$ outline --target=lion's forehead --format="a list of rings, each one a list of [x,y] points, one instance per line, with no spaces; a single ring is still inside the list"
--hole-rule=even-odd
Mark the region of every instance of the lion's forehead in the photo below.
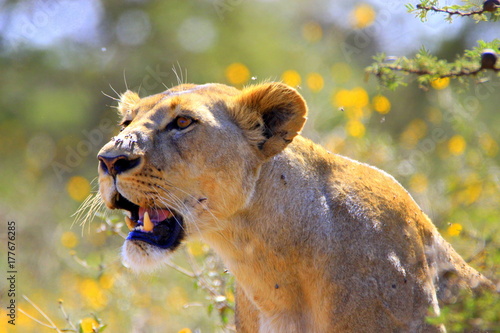
[[[225,113],[225,102],[229,96],[221,93],[216,89],[209,89],[204,85],[186,90],[163,93],[142,98],[136,105],[130,116],[137,121],[140,119],[147,119],[160,126],[166,126],[165,122],[169,121],[180,115],[194,118],[195,119],[214,124],[218,123],[221,114]]]

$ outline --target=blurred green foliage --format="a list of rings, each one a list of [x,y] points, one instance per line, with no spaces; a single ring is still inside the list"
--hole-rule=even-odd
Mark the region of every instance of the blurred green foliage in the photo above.
[[[231,330],[234,301],[233,278],[202,241],[192,240],[174,258],[171,266],[150,275],[134,275],[120,263],[119,251],[126,228],[119,213],[105,211],[83,227],[71,216],[88,194],[97,192],[95,155],[101,146],[117,131],[113,99],[128,88],[139,91],[142,96],[157,93],[182,81],[195,83],[218,82],[241,86],[265,80],[281,80],[298,88],[308,102],[310,115],[303,134],[326,146],[329,150],[372,164],[393,174],[410,192],[448,240],[466,260],[498,284],[500,261],[499,215],[500,191],[499,77],[490,74],[488,82],[474,80],[465,88],[453,80],[431,80],[427,89],[422,91],[418,79],[406,79],[407,87],[392,91],[384,90],[375,79],[366,79],[365,70],[376,53],[414,54],[425,40],[410,47],[404,41],[419,38],[412,34],[423,25],[417,19],[402,31],[401,20],[408,20],[408,14],[382,2],[180,0],[174,1],[4,1],[0,3],[0,157],[0,220],[16,221],[17,297],[19,308],[47,325],[46,316],[60,329],[89,332],[105,328],[105,332],[211,332]],[[479,326],[492,328],[499,312],[498,297],[484,301],[471,299],[442,310],[452,332],[472,327],[470,318],[482,318]],[[445,39],[435,37],[450,28],[434,25],[434,56],[452,60],[465,47],[474,47],[485,26],[465,23]],[[54,332],[18,311],[17,331],[0,320],[0,332]],[[6,241],[5,227],[0,233],[2,244]],[[6,257],[0,257],[0,267],[6,267]],[[0,287],[2,298],[6,287],[2,279]],[[21,296],[26,295],[42,312]],[[1,317],[6,318],[2,299]]]

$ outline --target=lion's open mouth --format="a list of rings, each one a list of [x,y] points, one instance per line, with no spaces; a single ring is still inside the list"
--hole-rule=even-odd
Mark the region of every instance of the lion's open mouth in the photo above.
[[[125,217],[127,225],[131,231],[128,235],[127,240],[132,241],[141,241],[160,248],[167,249],[175,249],[180,243],[184,235],[183,222],[182,216],[178,214],[174,211],[168,208],[152,207],[141,207],[131,202],[120,194],[115,204],[117,208],[128,211],[130,216]]]

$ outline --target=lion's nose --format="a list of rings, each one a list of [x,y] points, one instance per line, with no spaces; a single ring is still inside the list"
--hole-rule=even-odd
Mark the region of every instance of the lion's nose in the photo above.
[[[110,174],[111,176],[115,176],[119,174],[127,171],[139,165],[140,161],[140,157],[136,158],[130,158],[126,155],[112,156],[112,157],[101,155],[97,155],[100,162],[100,166],[103,171]]]

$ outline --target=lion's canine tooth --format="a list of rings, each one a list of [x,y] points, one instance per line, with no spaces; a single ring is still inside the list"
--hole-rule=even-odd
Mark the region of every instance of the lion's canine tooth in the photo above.
[[[136,226],[136,222],[132,221],[128,216],[125,216],[125,220],[126,224],[129,229],[129,230],[133,230]]]
[[[146,212],[144,213],[143,222],[144,230],[145,232],[149,232],[153,230],[154,226],[154,225],[151,221],[148,212]]]

